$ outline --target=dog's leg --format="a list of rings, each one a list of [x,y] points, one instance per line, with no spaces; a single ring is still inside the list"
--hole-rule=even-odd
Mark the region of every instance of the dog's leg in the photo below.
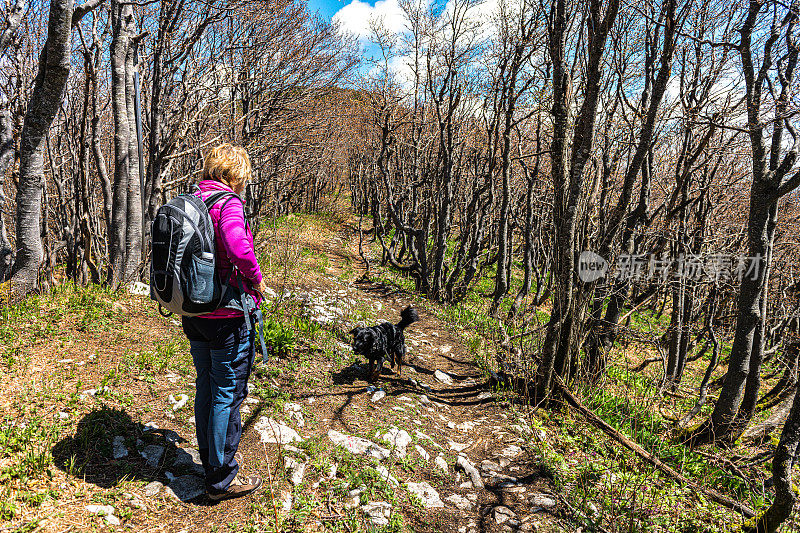
[[[404,361],[406,351],[406,347],[404,343],[400,345],[399,350],[395,353],[398,369],[398,376],[400,377],[402,374],[402,368]]]
[[[376,359],[370,359],[369,379],[370,383],[376,381],[380,374],[383,364],[383,357]]]

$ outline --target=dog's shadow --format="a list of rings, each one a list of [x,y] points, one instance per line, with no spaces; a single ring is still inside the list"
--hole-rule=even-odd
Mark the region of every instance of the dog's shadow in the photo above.
[[[360,379],[362,380],[366,378],[367,370],[366,364],[354,362],[348,366],[343,368],[340,370],[332,373],[332,377],[334,385],[352,385],[355,381]]]
[[[373,385],[378,386],[378,380],[371,384],[368,380],[368,363],[364,363],[354,362],[338,371],[331,373],[334,385],[351,385],[358,381],[363,381],[368,385]],[[407,382],[411,374],[407,372],[401,377],[394,371],[387,367],[382,367],[380,376],[383,380],[387,380],[391,382],[396,380],[400,382]],[[418,373],[432,374],[432,372],[422,369],[414,365],[407,364],[403,367],[414,366]]]

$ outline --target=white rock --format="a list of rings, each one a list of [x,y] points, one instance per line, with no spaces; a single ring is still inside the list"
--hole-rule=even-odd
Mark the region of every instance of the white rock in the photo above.
[[[400,457],[405,457],[407,453],[407,447],[412,441],[412,439],[408,432],[397,428],[396,426],[391,426],[385,435],[380,436],[382,440],[388,443],[394,454]]]
[[[379,502],[371,501],[361,507],[367,518],[373,524],[379,526],[384,526],[388,525],[392,510],[391,504],[380,501]]]
[[[442,371],[437,369],[434,373],[434,377],[439,381],[445,384],[453,384],[453,380],[451,376],[448,374]]]
[[[104,516],[113,515],[115,510],[113,506],[109,505],[102,505],[93,504],[87,505],[84,508],[92,514],[100,516]]]
[[[156,423],[152,422],[148,422],[143,425],[143,431],[146,432],[159,429],[159,427]]]
[[[557,503],[555,499],[547,495],[543,494],[532,494],[529,499],[530,511],[533,512],[544,509],[546,510],[556,507]]]
[[[502,456],[511,458],[515,457],[520,454],[522,450],[519,446],[515,445],[510,445],[502,450],[501,453]]]
[[[437,469],[443,474],[446,475],[449,473],[449,468],[447,463],[441,455],[437,455],[434,461],[435,467]]]
[[[290,482],[295,486],[301,483],[305,473],[306,467],[306,463],[303,463],[291,457],[286,456],[284,459],[284,465],[289,475]]]
[[[482,460],[480,469],[485,473],[489,472],[490,473],[496,473],[501,470],[500,465],[491,461],[487,460]]]
[[[344,503],[344,507],[350,509],[360,506],[360,497],[361,493],[365,491],[367,487],[361,486],[357,488],[350,490],[346,499]]]
[[[286,444],[292,442],[302,442],[303,440],[297,432],[293,429],[268,417],[261,417],[258,422],[254,425],[254,429],[260,434],[260,442],[265,443]]]
[[[388,469],[382,465],[378,464],[374,468],[379,474],[382,479],[390,484],[394,486],[399,486],[399,482],[395,477],[391,475]]]
[[[386,459],[390,455],[388,450],[366,439],[341,433],[335,430],[329,430],[327,434],[330,440],[335,444],[343,447],[355,455],[359,455],[363,454],[374,457],[380,460]]]
[[[371,400],[373,402],[377,402],[384,398],[387,394],[382,390],[378,390],[373,393]]]
[[[290,403],[292,402],[284,404],[284,411],[287,412],[290,419],[294,419],[299,427],[304,427],[305,423],[304,418],[302,411],[302,406],[296,403]]]
[[[281,509],[285,512],[289,512],[291,509],[293,501],[293,497],[291,492],[286,490],[282,490],[280,494]]]
[[[456,429],[457,429],[462,432],[466,432],[470,431],[474,428],[476,424],[470,421],[466,421],[456,425]]]
[[[507,507],[503,506],[496,506],[493,511],[493,515],[495,520],[498,524],[502,524],[510,520],[516,519],[516,514],[512,510]]]
[[[58,414],[58,418],[62,420],[67,419],[69,418],[69,414],[65,412],[61,411],[59,411]]]
[[[445,498],[445,502],[446,501],[452,504],[457,508],[461,510],[471,510],[473,506],[471,502],[466,498],[458,494],[453,494]]]
[[[425,507],[430,508],[439,508],[444,507],[444,503],[442,501],[438,492],[427,482],[424,481],[419,483],[407,483],[407,488],[409,492],[419,497]]]
[[[128,456],[129,453],[125,445],[125,441],[123,436],[115,436],[112,443],[112,455],[113,459],[120,459]]]
[[[469,441],[468,443],[461,444],[448,439],[448,446],[453,450],[457,452],[460,452],[470,447],[471,446],[473,441]]]
[[[461,467],[470,478],[473,485],[477,488],[482,489],[484,486],[480,474],[473,464],[466,458],[462,456],[458,456],[456,464]]]
[[[452,346],[450,345],[444,345],[440,347],[440,350],[442,354],[448,354],[452,350]]]
[[[427,462],[430,458],[430,454],[421,446],[417,444],[414,447],[418,454]]]
[[[158,481],[152,481],[146,485],[143,489],[144,495],[148,497],[152,497],[156,495],[160,492],[163,487],[162,483]]]
[[[140,452],[141,456],[145,458],[147,465],[152,468],[157,468],[165,450],[165,446],[153,445],[148,445]]]

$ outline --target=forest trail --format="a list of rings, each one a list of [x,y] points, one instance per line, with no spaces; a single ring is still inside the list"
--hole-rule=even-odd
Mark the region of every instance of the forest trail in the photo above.
[[[132,295],[116,300],[79,293],[68,295],[68,300],[105,309],[97,320],[68,313],[49,329],[52,333],[31,343],[31,360],[12,377],[4,373],[4,399],[9,406],[24,397],[34,399],[11,426],[31,428],[30,417],[48,421],[55,419],[51,497],[33,507],[19,507],[11,527],[34,523],[44,531],[78,531],[101,528],[141,531],[448,531],[467,533],[482,531],[572,531],[557,518],[561,509],[552,481],[531,443],[547,438],[543,429],[532,428],[530,415],[510,397],[492,390],[454,324],[444,323],[429,304],[390,284],[359,281],[352,266],[359,261],[351,231],[340,228],[293,243],[301,252],[291,276],[273,270],[274,299],[264,308],[273,319],[290,317],[296,336],[294,350],[258,365],[250,383],[250,395],[242,409],[244,473],[257,472],[265,476],[265,488],[254,496],[212,505],[201,493],[192,410],[194,372],[176,319],[159,317],[148,297]],[[406,331],[409,354],[401,377],[386,369],[375,385],[365,382],[365,364],[351,352],[347,331],[354,325],[398,320],[400,309],[410,304],[418,307],[421,319]]]

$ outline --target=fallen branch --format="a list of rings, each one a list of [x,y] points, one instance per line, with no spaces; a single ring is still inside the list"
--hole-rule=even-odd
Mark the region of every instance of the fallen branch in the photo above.
[[[636,367],[632,368],[632,372],[639,372],[645,369],[649,364],[662,361],[662,357],[653,357],[655,358],[650,358],[643,360],[641,364]]]
[[[554,381],[565,401],[579,412],[592,424],[652,465],[671,477],[679,481],[718,504],[736,511],[749,518],[755,516],[754,511],[745,505],[730,498],[712,489],[705,488],[690,480],[647,451],[638,444],[611,426],[582,404],[580,400],[571,393],[558,376],[554,376]]]

